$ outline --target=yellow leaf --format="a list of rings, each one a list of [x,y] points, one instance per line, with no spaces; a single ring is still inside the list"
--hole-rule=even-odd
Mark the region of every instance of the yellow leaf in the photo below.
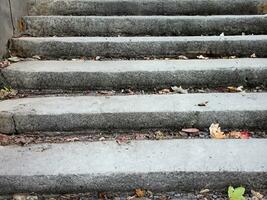
[[[223,139],[227,138],[227,137],[223,131],[222,133],[220,126],[219,128],[219,124],[213,124],[215,123],[211,124],[210,129],[209,127],[211,137],[215,139]]]

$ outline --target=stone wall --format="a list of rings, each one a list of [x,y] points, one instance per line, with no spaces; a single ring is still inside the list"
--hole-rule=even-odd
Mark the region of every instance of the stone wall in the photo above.
[[[8,41],[15,33],[19,28],[20,27],[18,21],[21,16],[26,15],[27,15],[27,0],[0,0],[0,59],[7,55],[7,47]]]

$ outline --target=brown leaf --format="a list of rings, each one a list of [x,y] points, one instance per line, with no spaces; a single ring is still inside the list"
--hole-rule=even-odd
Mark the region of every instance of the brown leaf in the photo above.
[[[242,92],[243,90],[243,86],[236,87],[230,86],[228,87],[227,88],[228,92]]]
[[[0,68],[4,68],[9,66],[10,64],[10,62],[8,61],[4,61],[0,62]]]
[[[228,133],[230,138],[239,139],[241,138],[241,132],[237,131],[232,131]]]
[[[142,140],[146,139],[146,135],[144,134],[135,134],[135,139],[138,140]]]
[[[228,134],[230,138],[239,139],[249,139],[250,137],[250,133],[246,131],[232,131],[228,133]]]
[[[119,136],[117,137],[116,138],[116,142],[120,145],[124,143],[130,143],[130,141],[128,137],[126,136]]]
[[[135,189],[135,193],[136,197],[141,198],[145,196],[145,190],[139,189]]]
[[[102,192],[99,192],[98,194],[98,198],[101,200],[105,200],[108,199],[106,193]]]
[[[263,195],[260,193],[253,190],[251,190],[252,196],[253,196],[252,199],[257,200],[262,200],[264,196],[265,195]]]
[[[0,145],[6,145],[10,144],[10,137],[6,135],[2,134],[0,134]]]
[[[189,133],[198,133],[199,131],[199,129],[195,128],[186,128],[181,130],[184,132]]]
[[[212,138],[217,139],[226,139],[227,137],[223,131],[222,133],[220,126],[219,128],[219,124],[214,124],[213,122],[209,128],[210,134]]]

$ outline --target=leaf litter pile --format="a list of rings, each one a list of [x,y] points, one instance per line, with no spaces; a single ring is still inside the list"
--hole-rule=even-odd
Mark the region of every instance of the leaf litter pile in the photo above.
[[[210,190],[207,188],[195,192],[190,193],[168,192],[159,193],[139,188],[129,192],[103,192],[85,193],[75,194],[53,195],[49,195],[27,194],[15,194],[10,196],[2,197],[0,195],[0,200],[20,200],[24,199],[29,200],[89,200],[93,199],[106,200],[169,200],[173,199],[180,200],[215,200],[213,199],[220,200],[243,200],[242,196],[247,200],[262,200],[266,199],[266,191],[262,191],[260,192],[252,190],[244,194],[242,187],[237,188],[229,187],[227,196],[227,191],[223,192],[218,192]]]
[[[135,140],[155,140],[178,139],[239,139],[262,138],[267,138],[267,135],[265,131],[252,131],[242,130],[226,131],[222,131],[219,124],[213,123],[208,129],[204,130],[200,130],[196,128],[186,128],[179,130],[162,129],[160,130],[156,129],[135,131],[134,130],[128,131],[93,131],[69,133],[63,134],[65,133],[30,133],[15,135],[10,135],[0,134],[0,145],[4,146],[9,145],[18,145],[22,146],[31,144],[50,143],[55,143],[76,142],[80,141],[95,142],[97,141],[102,142],[111,141],[115,141],[118,145],[127,144]]]

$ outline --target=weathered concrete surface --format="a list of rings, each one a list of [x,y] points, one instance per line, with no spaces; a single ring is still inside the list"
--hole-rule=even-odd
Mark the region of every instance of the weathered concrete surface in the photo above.
[[[236,1],[228,0],[154,0],[31,0],[30,11],[31,15],[198,15],[243,14],[263,14],[267,13],[267,0],[234,0]]]
[[[252,86],[267,85],[267,59],[245,59],[221,59],[199,60],[158,60],[104,61],[39,61],[21,62],[14,64],[9,67],[4,69],[2,72],[8,83],[12,88],[23,89],[60,89],[67,90],[74,89],[78,90],[101,89],[121,89],[125,88],[150,89],[161,87],[165,88],[175,85],[186,87],[216,87],[234,85]]]
[[[10,14],[9,0],[2,0],[0,3],[0,22],[1,26],[0,37],[0,61],[5,54],[6,56],[7,50],[7,43],[8,39],[12,37],[13,32],[12,21]],[[0,84],[1,86],[1,82]]]
[[[25,33],[32,36],[119,36],[117,35],[126,36],[132,35],[143,36],[147,35],[158,36],[183,36],[206,35],[219,35],[223,32],[227,35],[242,35],[242,33],[249,34],[267,34],[267,16],[263,15],[246,15],[242,16],[238,15],[225,15],[223,16],[36,16],[24,17],[25,25]]]
[[[130,191],[137,188],[142,188],[154,191],[167,191],[171,190],[182,191],[197,191],[207,187],[212,190],[225,191],[229,185],[243,185],[247,190],[256,188],[259,189],[267,189],[267,140],[263,139],[251,139],[249,140],[182,140],[148,141],[133,141],[129,144],[118,145],[116,142],[109,142],[53,144],[48,144],[34,145],[23,147],[12,146],[6,147],[0,147],[0,160],[1,164],[0,173],[0,178],[1,194],[25,192],[52,193],[63,193],[97,191]]]
[[[18,133],[40,131],[76,131],[92,129],[129,129],[152,128],[175,128],[192,127],[205,128],[209,127],[211,123],[218,121],[222,127],[229,128],[267,129],[267,111],[267,93],[229,94],[225,93],[211,94],[164,95],[111,96],[106,97],[102,96],[98,97],[92,96],[56,97],[49,97],[29,98],[10,100],[0,102],[0,132],[5,133]],[[208,101],[208,106],[202,107],[197,104]]]
[[[0,3],[0,23],[1,27],[0,36],[0,61],[7,53],[7,48],[8,40],[13,36],[14,32],[18,27],[17,21],[21,16],[26,14],[27,12],[27,6],[26,1],[18,0],[1,0]]]
[[[36,55],[42,56],[48,58],[67,58],[85,56],[90,57],[94,57],[98,56],[120,58],[120,57],[133,58],[143,58],[144,56],[167,57],[176,57],[181,54],[190,57],[195,57],[201,54],[211,56],[230,56],[247,57],[254,53],[259,57],[267,57],[267,35],[254,35],[250,36],[202,36],[180,37],[56,37],[38,38],[24,37],[12,39],[11,49],[16,56],[29,57]]]

